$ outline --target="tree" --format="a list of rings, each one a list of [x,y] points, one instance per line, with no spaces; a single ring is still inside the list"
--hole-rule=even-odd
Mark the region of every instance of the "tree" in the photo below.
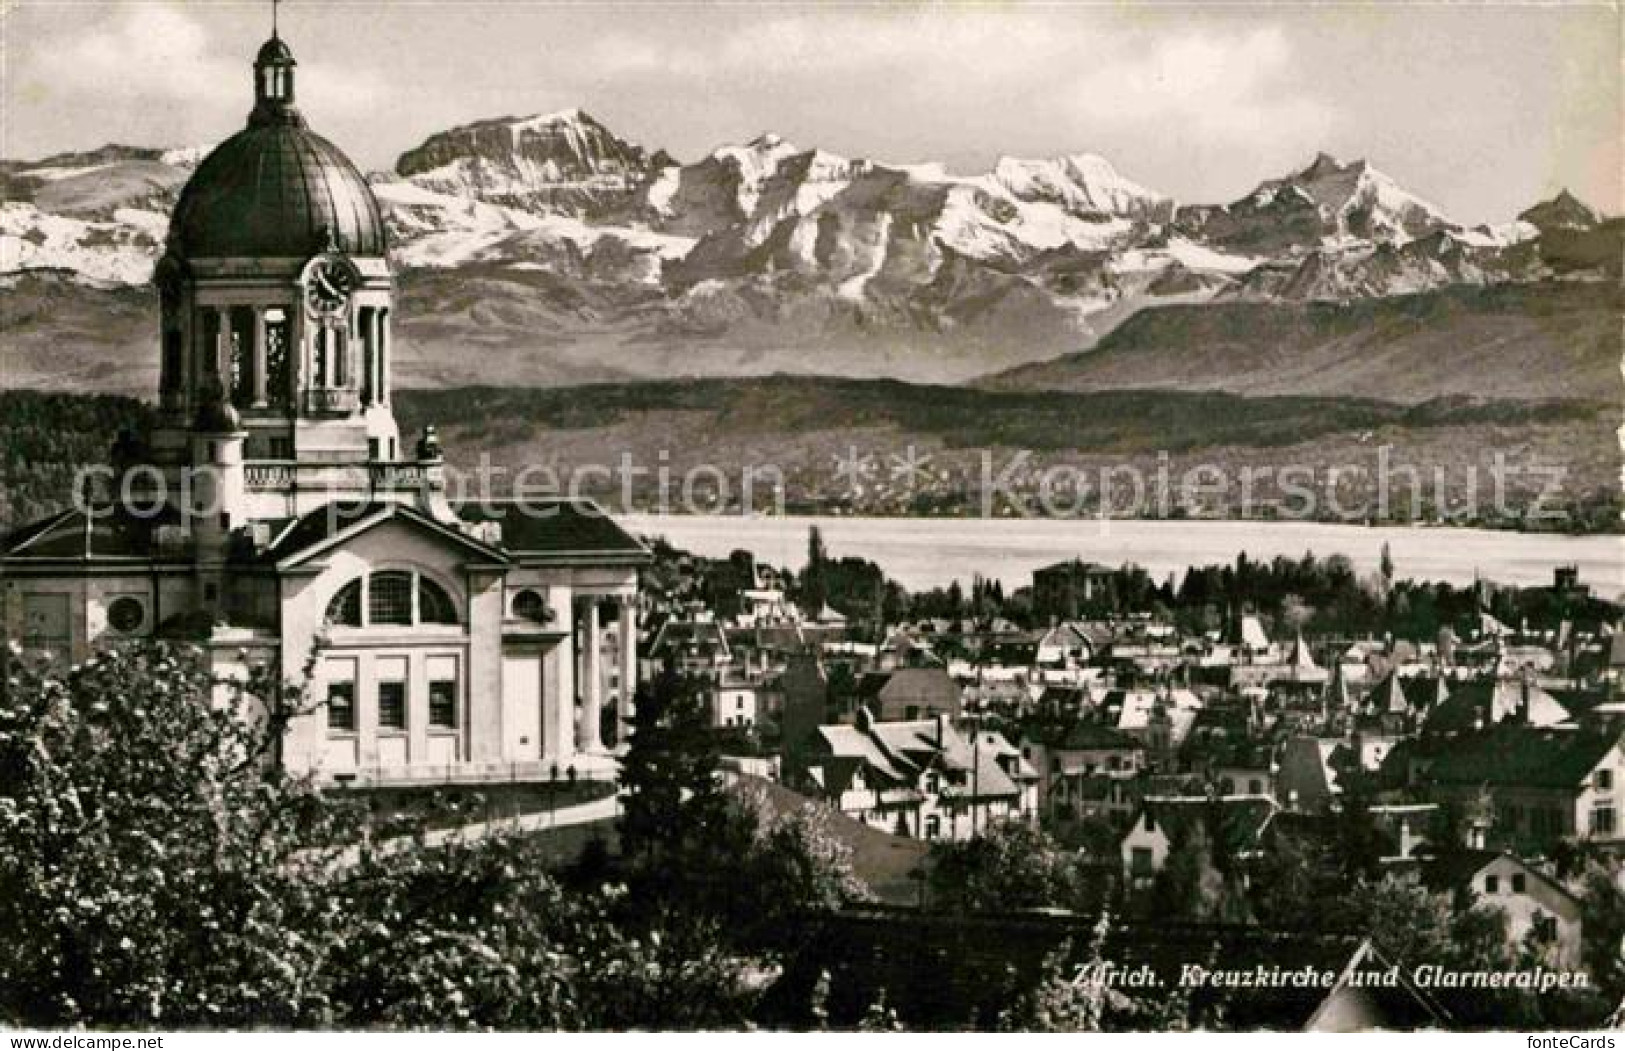
[[[569,894],[548,875],[544,845],[496,836],[429,849],[419,837],[376,850],[362,836],[364,811],[347,792],[329,794],[265,761],[299,698],[269,678],[256,677],[233,706],[214,704],[217,686],[192,652],[160,645],[109,650],[65,673],[15,661],[0,708],[0,949],[0,1021],[38,1027],[182,1028],[737,1028],[749,1020],[754,999],[745,959],[723,952],[714,928],[701,924],[629,926],[615,919],[627,893],[613,886]]]
[[[619,782],[624,796],[619,831],[622,854],[630,864],[658,869],[690,862],[705,864],[699,854],[728,819],[728,803],[719,784],[718,754],[708,732],[704,681],[681,674],[669,662],[653,680],[638,686],[627,753],[622,758]]]
[[[802,611],[809,617],[816,617],[824,608],[829,598],[829,585],[827,568],[828,558],[819,527],[815,525],[809,528],[807,565],[802,575],[800,593]]]
[[[309,1023],[322,1006],[301,976],[318,965],[319,946],[297,935],[319,905],[311,874],[328,860],[324,845],[341,840],[340,819],[307,783],[284,777],[266,762],[295,701],[270,679],[258,680],[257,718],[211,702],[213,684],[191,653],[171,648],[112,649],[63,674],[16,657],[0,711],[0,924],[8,931],[0,951],[0,1016],[40,1025],[160,1026]]]
[[[1006,911],[1050,907],[1076,909],[1088,905],[1082,899],[1083,886],[1075,860],[1046,834],[1026,822],[1008,821],[993,825],[978,836],[962,842],[941,842],[932,846],[931,885],[938,904],[959,911]]]

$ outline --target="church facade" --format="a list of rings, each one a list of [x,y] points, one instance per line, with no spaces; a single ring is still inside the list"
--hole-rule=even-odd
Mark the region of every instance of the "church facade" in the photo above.
[[[180,195],[155,279],[161,304],[159,419],[149,436],[120,435],[107,467],[70,510],[17,530],[0,547],[0,613],[7,638],[27,650],[80,660],[104,644],[149,637],[193,640],[226,684],[262,668],[301,688],[308,711],[294,720],[283,741],[282,760],[292,771],[367,782],[528,777],[609,767],[615,740],[623,739],[637,673],[638,572],[650,553],[589,500],[556,497],[456,500],[433,428],[406,446],[391,406],[394,283],[384,216],[364,177],[336,147],[310,130],[295,104],[296,61],[274,33],[254,63],[254,106],[246,127],[204,159]]]

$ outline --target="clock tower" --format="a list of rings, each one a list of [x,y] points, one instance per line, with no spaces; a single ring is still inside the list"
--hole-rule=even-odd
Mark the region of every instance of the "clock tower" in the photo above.
[[[172,471],[201,467],[198,436],[228,415],[241,439],[244,501],[239,520],[297,516],[310,499],[378,495],[378,479],[414,478],[391,409],[393,277],[383,214],[364,177],[338,148],[311,130],[295,105],[296,60],[275,32],[259,51],[253,67],[254,99],[246,127],[206,156],[184,189],[173,214],[166,251],[154,274],[161,301],[160,424],[152,438],[153,460]]]

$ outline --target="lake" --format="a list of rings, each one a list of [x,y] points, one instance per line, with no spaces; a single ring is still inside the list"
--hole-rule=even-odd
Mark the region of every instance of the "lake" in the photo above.
[[[875,518],[794,516],[746,517],[631,514],[616,519],[638,534],[663,536],[676,547],[709,557],[723,557],[741,547],[771,563],[799,570],[806,562],[808,528],[817,524],[832,557],[859,556],[877,562],[889,576],[914,591],[958,581],[967,586],[973,574],[1000,581],[1007,589],[1030,584],[1032,569],[1074,557],[1110,565],[1138,562],[1157,580],[1195,565],[1232,562],[1242,550],[1251,558],[1344,554],[1364,573],[1377,568],[1383,543],[1389,544],[1398,577],[1464,584],[1480,577],[1505,584],[1550,584],[1554,567],[1572,563],[1600,596],[1611,598],[1625,590],[1625,537],[1610,535],[1576,537],[1473,529],[1286,522],[1135,520],[1099,521]]]

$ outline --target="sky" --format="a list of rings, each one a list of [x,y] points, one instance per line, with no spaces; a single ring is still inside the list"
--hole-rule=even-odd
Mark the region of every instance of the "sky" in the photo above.
[[[299,103],[312,125],[367,169],[382,169],[434,131],[485,118],[581,107],[624,138],[687,161],[770,130],[804,147],[898,163],[941,161],[959,173],[988,170],[998,157],[1097,153],[1129,178],[1188,203],[1232,201],[1262,181],[1303,167],[1321,150],[1345,160],[1363,157],[1462,223],[1500,222],[1565,187],[1606,212],[1621,213],[1621,10],[1613,5],[1115,3],[573,4],[488,0],[290,0],[281,4],[280,29],[299,61]],[[172,146],[211,144],[241,127],[251,103],[250,62],[271,27],[268,1],[100,2],[0,0],[0,156],[17,159],[114,143]]]

